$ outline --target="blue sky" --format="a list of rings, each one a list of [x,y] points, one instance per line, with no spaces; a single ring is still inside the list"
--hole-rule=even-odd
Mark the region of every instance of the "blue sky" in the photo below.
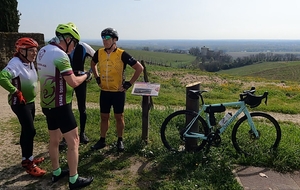
[[[223,39],[299,39],[300,35],[300,26],[299,22],[300,18],[300,0],[189,0],[100,0],[53,0],[49,1],[39,0],[18,0],[18,9],[21,13],[19,32],[34,32],[43,33],[46,39],[53,37],[56,26],[60,23],[72,22],[76,24],[81,35],[81,39],[98,39],[102,30],[107,27],[113,27],[118,31],[120,39],[129,40],[172,39],[196,39],[200,40]]]

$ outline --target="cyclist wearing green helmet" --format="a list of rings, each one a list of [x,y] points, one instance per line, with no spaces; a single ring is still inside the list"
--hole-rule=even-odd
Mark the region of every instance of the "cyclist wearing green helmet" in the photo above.
[[[70,60],[68,56],[78,43],[80,39],[79,33],[75,25],[69,23],[67,24],[59,24],[55,30],[56,36],[47,45],[40,49],[37,56],[37,61],[38,73],[40,81],[40,93],[41,105],[43,113],[46,117],[50,137],[49,146],[49,153],[52,166],[52,182],[56,182],[65,176],[69,174],[69,188],[73,189],[89,185],[93,181],[92,177],[87,178],[79,177],[77,169],[79,156],[78,153],[79,142],[78,131],[76,120],[72,111],[72,100],[74,88],[91,79],[91,74],[88,72],[83,72],[80,76],[75,76],[71,66]],[[59,143],[63,137],[66,140],[68,148],[67,154],[67,158],[69,169],[63,170],[60,168],[59,159]]]
[[[57,37],[61,39],[63,39],[67,46],[66,53],[69,53],[69,47],[72,41],[73,43],[74,41],[74,47],[76,47],[76,46],[80,40],[80,35],[75,24],[71,23],[63,24],[59,24],[57,27],[55,32]],[[71,40],[67,42],[67,38],[70,38]],[[74,48],[71,50],[72,51]]]

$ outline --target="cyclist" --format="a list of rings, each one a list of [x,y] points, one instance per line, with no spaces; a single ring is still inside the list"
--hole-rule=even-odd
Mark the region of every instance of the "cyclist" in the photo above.
[[[78,150],[79,146],[78,129],[71,105],[72,99],[73,89],[85,81],[90,79],[91,75],[87,72],[79,76],[74,76],[68,55],[79,42],[80,38],[77,28],[72,25],[66,24],[59,24],[56,29],[56,37],[50,40],[49,44],[40,49],[37,60],[40,81],[41,99],[41,103],[42,111],[46,117],[50,137],[49,148],[49,153],[53,169],[52,182],[56,182],[63,177],[69,174],[69,188],[73,189],[89,185],[93,181],[92,177],[87,178],[79,177],[77,172],[78,162]],[[68,148],[67,153],[67,158],[69,170],[61,170],[59,163],[59,143],[62,137],[63,136],[67,143]]]
[[[80,75],[80,71],[84,71],[84,66],[86,57],[93,57],[95,50],[90,46],[86,43],[82,42],[79,42],[79,43],[71,53],[69,56],[70,58],[71,64],[73,71],[76,76]],[[80,139],[80,143],[84,143],[85,144],[89,142],[89,140],[85,133],[85,127],[87,118],[86,109],[86,91],[87,85],[85,81],[83,83],[78,86],[78,87],[74,88],[77,100],[78,108],[80,116],[80,136],[79,134]]]
[[[10,93],[8,96],[8,102],[10,105],[12,110],[18,118],[21,128],[20,143],[22,156],[22,160],[21,164],[26,170],[26,172],[33,176],[42,176],[47,172],[43,170],[36,165],[42,162],[45,158],[33,158],[33,152],[34,138],[36,134],[34,123],[35,113],[35,102],[37,83],[38,78],[36,70],[33,63],[36,59],[38,44],[34,39],[26,37],[18,39],[15,43],[16,51],[13,58],[9,61],[7,65],[0,73],[0,85]]]
[[[124,151],[123,136],[125,124],[124,117],[125,93],[139,77],[143,70],[143,66],[136,60],[125,51],[117,47],[117,42],[119,38],[118,34],[116,30],[112,28],[105,28],[101,33],[101,37],[103,41],[104,48],[97,50],[93,57],[91,61],[91,68],[98,84],[101,89],[100,96],[100,115],[101,119],[100,126],[100,139],[95,145],[90,148],[93,150],[104,148],[106,145],[105,140],[109,125],[110,110],[112,106],[114,110],[114,116],[116,121],[117,137],[118,135],[117,146],[118,151]],[[129,81],[125,81],[125,77],[124,72],[127,64],[131,66],[135,71],[133,75]],[[96,64],[98,64],[98,69],[96,68]]]

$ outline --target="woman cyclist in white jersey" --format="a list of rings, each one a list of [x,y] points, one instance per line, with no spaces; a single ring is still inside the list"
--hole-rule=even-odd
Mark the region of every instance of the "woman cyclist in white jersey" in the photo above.
[[[10,105],[12,110],[18,118],[21,128],[20,143],[22,155],[22,160],[21,164],[26,170],[26,172],[33,176],[39,177],[44,175],[47,172],[36,165],[42,162],[45,158],[33,158],[33,152],[34,136],[36,135],[36,131],[34,126],[35,108],[35,102],[37,83],[37,73],[33,63],[36,59],[38,44],[33,38],[24,37],[17,40],[15,44],[16,52],[5,68],[0,72],[0,85],[9,92],[8,98],[8,102]]]

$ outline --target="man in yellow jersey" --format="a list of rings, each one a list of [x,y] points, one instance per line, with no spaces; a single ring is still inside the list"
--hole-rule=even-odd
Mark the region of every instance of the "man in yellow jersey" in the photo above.
[[[143,66],[136,60],[126,52],[122,49],[118,48],[116,43],[119,38],[118,34],[116,30],[112,28],[106,28],[101,32],[101,36],[103,41],[104,48],[97,50],[93,57],[91,61],[91,68],[93,72],[95,78],[98,84],[101,89],[100,94],[100,114],[101,118],[100,127],[100,139],[95,145],[90,148],[93,150],[103,149],[106,145],[105,140],[109,125],[110,110],[113,106],[115,121],[116,119],[116,127],[118,139],[117,142],[117,147],[118,151],[124,151],[123,137],[125,124],[124,119],[125,91],[126,92],[138,78],[143,71]],[[131,66],[135,71],[132,77],[127,82],[124,72],[127,65]]]

